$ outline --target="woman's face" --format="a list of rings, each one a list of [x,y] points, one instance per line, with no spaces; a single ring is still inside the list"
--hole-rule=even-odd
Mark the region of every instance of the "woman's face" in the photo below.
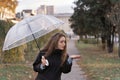
[[[63,50],[64,50],[66,44],[66,40],[65,37],[61,37],[58,42],[58,49]]]

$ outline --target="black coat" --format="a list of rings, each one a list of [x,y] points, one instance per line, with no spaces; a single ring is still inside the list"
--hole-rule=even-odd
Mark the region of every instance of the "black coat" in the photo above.
[[[45,53],[45,51],[41,51],[38,55],[34,63],[33,62],[33,67],[34,71],[38,72],[38,74],[35,80],[61,80],[61,74],[63,73],[67,73],[71,71],[72,62],[70,65],[67,60],[68,60],[69,56],[68,55],[63,65],[61,66],[60,67],[61,63],[61,57],[62,51],[60,50],[55,50],[51,55],[46,58],[48,60],[49,64],[49,66],[45,66],[45,69],[41,69],[40,67],[41,63],[41,59],[42,57]]]

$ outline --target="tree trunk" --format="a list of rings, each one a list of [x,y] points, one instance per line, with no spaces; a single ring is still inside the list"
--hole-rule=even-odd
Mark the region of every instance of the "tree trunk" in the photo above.
[[[111,40],[111,36],[107,41],[107,45],[108,53],[112,53],[113,51],[113,45]]]
[[[106,39],[104,34],[101,38],[102,42],[102,49],[105,50],[106,48]]]
[[[119,42],[118,40],[119,43],[118,52],[118,56],[120,59],[120,32],[118,32],[119,38]]]
[[[83,41],[83,35],[79,35],[81,41],[82,39]]]
[[[108,53],[112,53],[113,51],[114,39],[114,32],[113,32],[109,34],[107,39],[107,43]]]

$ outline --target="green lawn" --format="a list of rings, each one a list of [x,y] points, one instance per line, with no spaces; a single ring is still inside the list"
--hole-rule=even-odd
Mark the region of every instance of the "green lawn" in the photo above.
[[[78,62],[80,65],[81,68],[82,66],[83,72],[84,70],[87,75],[89,79],[90,80],[120,80],[120,58],[117,57],[117,53],[116,49],[113,53],[110,54],[106,52],[108,51],[102,51],[101,47],[98,47],[100,46],[93,44],[95,45],[91,44],[85,44],[81,42],[76,44],[80,52],[80,54],[82,57],[80,61]]]
[[[36,51],[31,51],[33,52],[26,53],[25,56],[26,61],[21,63],[16,63],[6,64],[2,64],[1,62],[0,67],[0,80],[35,80],[36,74],[36,72],[34,72],[32,66],[33,68],[32,64],[36,57],[37,53]]]
[[[8,64],[4,65],[6,64],[2,65],[4,64],[0,65],[0,80],[34,80],[34,74],[35,74],[30,66],[23,64]]]

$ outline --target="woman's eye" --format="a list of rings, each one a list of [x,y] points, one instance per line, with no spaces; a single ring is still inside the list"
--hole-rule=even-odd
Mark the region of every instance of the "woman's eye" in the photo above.
[[[61,41],[61,43],[65,43],[65,41]]]

